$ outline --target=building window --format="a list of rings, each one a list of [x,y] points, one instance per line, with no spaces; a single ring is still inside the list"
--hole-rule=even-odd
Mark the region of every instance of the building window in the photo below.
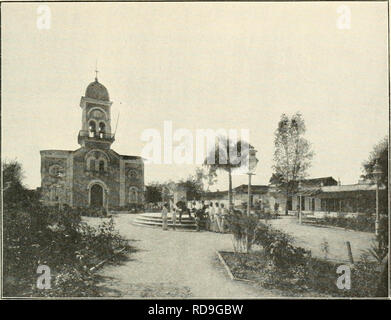
[[[97,159],[96,167],[97,165],[96,170],[102,172],[108,171],[107,170],[107,160],[105,158],[99,157],[98,161]]]
[[[136,179],[138,178],[138,174],[136,170],[129,170],[128,173],[128,177],[131,179]]]
[[[99,138],[104,138],[105,132],[105,127],[106,127],[104,122],[100,122],[99,125]]]
[[[95,121],[91,120],[89,123],[89,137],[95,137],[96,133],[96,125]]]
[[[92,150],[86,154],[85,158],[87,171],[95,171],[104,172],[108,171],[108,163],[109,159],[105,153],[99,150]]]
[[[50,193],[49,198],[50,196],[50,201],[57,202],[58,202],[59,198],[59,191],[57,187],[53,186],[50,189]]]
[[[95,169],[95,159],[91,157],[87,159],[87,170],[90,171],[94,171]]]
[[[100,160],[99,163],[99,170],[100,172],[104,172],[105,170],[105,162],[102,160]]]
[[[135,187],[131,187],[129,190],[129,203],[137,203],[137,199],[138,189]]]
[[[104,111],[103,113],[101,110],[95,109],[97,110],[94,110],[91,112],[92,116],[93,117],[97,119],[101,119],[105,117]]]
[[[57,165],[54,165],[50,166],[49,170],[49,174],[54,177],[59,177],[61,174],[63,170],[61,166]]]

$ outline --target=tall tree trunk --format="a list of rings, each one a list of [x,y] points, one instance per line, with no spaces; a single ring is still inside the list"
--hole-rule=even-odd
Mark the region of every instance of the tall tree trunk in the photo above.
[[[232,179],[231,168],[230,166],[228,171],[229,177],[229,190],[228,194],[229,202],[229,210],[233,209],[232,208]]]
[[[288,189],[286,195],[285,210],[285,215],[288,215],[288,203],[289,195],[289,191]]]

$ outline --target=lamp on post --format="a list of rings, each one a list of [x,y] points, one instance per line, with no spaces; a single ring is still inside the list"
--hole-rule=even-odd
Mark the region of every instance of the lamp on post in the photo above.
[[[104,189],[105,197],[105,207],[106,215],[110,214],[109,213],[109,197],[108,199],[109,193],[107,189]]]
[[[59,210],[62,210],[63,208],[63,204],[65,203],[66,195],[66,188],[64,180],[63,180],[65,176],[64,172],[61,169],[57,174],[58,179],[57,186],[59,192],[58,193],[59,206]]]
[[[300,180],[298,183],[298,187],[299,203],[299,223],[302,224],[302,214],[301,207],[302,203],[301,188],[302,184]]]
[[[376,183],[376,211],[375,230],[375,235],[377,236],[379,232],[380,217],[379,212],[379,186],[382,174],[382,171],[380,166],[378,163],[378,161],[376,161],[372,174],[375,179]]]
[[[247,173],[249,178],[248,181],[248,194],[247,211],[247,215],[250,216],[251,200],[251,176],[256,174],[254,172],[256,167],[259,160],[256,157],[257,150],[256,150],[252,147],[250,147],[249,152],[249,156],[248,171]]]

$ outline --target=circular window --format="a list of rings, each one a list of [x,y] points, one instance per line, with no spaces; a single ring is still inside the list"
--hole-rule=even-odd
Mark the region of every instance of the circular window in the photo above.
[[[138,174],[136,170],[129,170],[128,175],[128,177],[132,179],[136,179],[138,178]]]
[[[95,118],[99,119],[103,119],[104,117],[104,113],[102,111],[98,110],[94,110],[92,113],[92,116]]]
[[[56,177],[60,177],[63,172],[63,168],[61,166],[57,165],[52,165],[49,169],[49,174],[52,176]]]

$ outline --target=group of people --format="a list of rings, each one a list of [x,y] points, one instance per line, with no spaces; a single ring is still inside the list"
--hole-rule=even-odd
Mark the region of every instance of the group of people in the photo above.
[[[179,225],[182,221],[182,215],[188,214],[190,218],[195,220],[196,226],[196,230],[200,231],[202,227],[209,231],[223,233],[227,232],[226,222],[226,218],[229,213],[229,209],[225,207],[223,203],[213,202],[206,203],[203,199],[202,201],[193,201],[187,204],[183,201],[179,201],[175,204],[170,205],[169,203],[165,203],[162,210],[163,230],[168,230],[168,213],[171,212],[173,229],[175,230],[177,217],[179,218]]]

